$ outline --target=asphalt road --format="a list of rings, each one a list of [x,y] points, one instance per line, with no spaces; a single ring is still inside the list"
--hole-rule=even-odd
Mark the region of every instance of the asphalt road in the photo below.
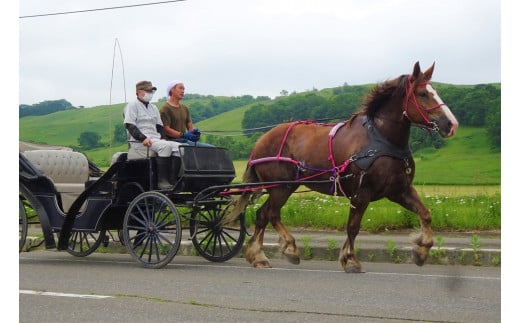
[[[410,264],[364,263],[365,274],[347,274],[338,267],[337,261],[303,261],[298,265],[292,265],[281,259],[272,259],[273,269],[254,269],[242,258],[235,258],[223,263],[212,263],[200,257],[178,256],[165,268],[157,270],[141,268],[128,254],[106,254],[96,253],[84,258],[76,258],[65,252],[49,251],[34,251],[19,254],[19,322],[249,322],[422,322],[501,322],[501,268],[449,265],[427,265],[420,267]]]

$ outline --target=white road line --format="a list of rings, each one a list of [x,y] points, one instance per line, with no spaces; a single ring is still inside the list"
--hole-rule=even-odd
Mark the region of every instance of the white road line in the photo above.
[[[113,298],[113,296],[99,295],[74,294],[68,293],[47,292],[31,290],[20,290],[19,293],[22,294],[38,295],[47,296],[68,297],[77,298],[81,298],[100,299]]]
[[[402,276],[416,276],[421,277],[444,278],[459,278],[464,279],[487,280],[501,280],[501,277],[485,276],[460,276],[456,275],[434,274],[408,273],[386,272],[367,272],[364,274],[373,275]],[[311,272],[338,273],[345,275],[345,271],[341,270],[313,269],[292,268],[288,268],[272,267],[274,268],[258,269],[254,270],[279,271],[288,271]],[[229,265],[223,266],[208,264],[207,265],[201,264],[169,264],[169,265],[181,267],[212,267],[224,269],[224,268],[235,269],[246,269],[250,270],[252,266],[241,266]]]

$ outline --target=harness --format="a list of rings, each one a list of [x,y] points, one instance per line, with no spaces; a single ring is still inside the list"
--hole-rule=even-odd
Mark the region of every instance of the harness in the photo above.
[[[365,115],[362,120],[362,124],[366,128],[369,139],[369,144],[364,148],[339,165],[335,164],[332,141],[338,130],[346,124],[346,122],[342,122],[334,124],[328,135],[328,143],[329,155],[328,159],[331,163],[332,169],[316,169],[306,166],[301,162],[281,155],[289,134],[293,127],[299,124],[316,124],[316,122],[310,121],[297,121],[290,124],[286,131],[276,156],[256,159],[250,158],[248,162],[249,167],[265,162],[288,162],[293,164],[297,167],[297,171],[295,175],[296,181],[304,181],[327,173],[331,174],[330,180],[333,184],[331,191],[342,187],[338,184],[341,178],[340,174],[344,174],[352,161],[363,170],[359,179],[359,187],[367,170],[378,157],[383,156],[388,156],[400,159],[404,161],[406,169],[406,173],[410,175],[409,159],[411,156],[411,150],[407,147],[398,147],[389,142],[376,128],[372,120]],[[438,131],[438,126],[436,122],[429,119],[427,113],[430,111],[440,108],[445,105],[441,100],[437,105],[430,107],[424,107],[420,105],[414,93],[415,84],[412,80],[412,76],[408,75],[406,80],[407,84],[405,98],[403,102],[403,114],[412,122],[409,117],[409,107],[411,102],[423,119],[423,123],[418,124],[413,122],[419,126],[434,131]],[[301,178],[300,175],[304,170],[311,170],[316,172],[315,174]],[[426,87],[431,86],[428,79],[418,84]],[[270,188],[281,184],[270,184],[260,188]],[[352,174],[346,174],[343,179],[354,175]],[[318,124],[330,126],[333,124]],[[254,150],[251,155],[253,156]]]
[[[356,165],[364,170],[370,167],[373,162],[380,156],[388,156],[397,158],[405,161],[412,156],[411,151],[408,146],[407,148],[398,147],[389,142],[376,128],[373,123],[374,122],[365,115],[363,118],[363,125],[367,130],[370,142],[369,145],[352,157],[354,160]]]
[[[247,166],[251,167],[257,164],[268,162],[286,162],[291,163],[296,166],[297,170],[295,176],[295,181],[305,181],[322,175],[327,173],[331,174],[329,179],[332,183],[331,190],[335,195],[338,187],[341,189],[339,183],[342,174],[344,174],[352,161],[359,167],[364,170],[370,167],[373,162],[380,156],[389,156],[405,160],[407,165],[407,160],[411,155],[411,149],[398,147],[389,142],[375,127],[372,120],[363,115],[363,125],[367,130],[370,142],[366,147],[349,158],[339,165],[335,164],[332,142],[336,134],[347,122],[340,122],[334,125],[328,135],[328,146],[329,154],[328,159],[333,167],[329,169],[320,169],[310,167],[297,160],[287,157],[282,156],[282,152],[290,132],[296,125],[303,124],[312,124],[324,126],[330,126],[334,124],[317,123],[313,121],[296,121],[291,123],[286,130],[276,156],[254,159],[250,158]],[[302,173],[309,170],[317,173],[302,178]],[[259,187],[261,189],[279,186],[276,184]],[[344,175],[345,178],[353,174]]]

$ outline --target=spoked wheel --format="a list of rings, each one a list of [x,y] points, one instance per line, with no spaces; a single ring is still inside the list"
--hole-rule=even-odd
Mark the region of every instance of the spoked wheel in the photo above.
[[[125,246],[124,241],[124,236],[122,228],[121,230],[120,228],[117,232],[120,243],[124,246]]]
[[[28,197],[20,189],[19,198],[19,252],[23,251],[26,243],[28,233],[29,225],[33,224],[34,225],[40,226],[38,215],[30,202]],[[28,246],[29,248],[33,246]]]
[[[106,235],[106,230],[102,230],[97,232],[72,231],[67,250],[69,254],[79,257],[84,257],[89,255],[96,250],[105,239]]]
[[[222,198],[218,197],[217,199],[208,201],[202,201],[198,207],[194,208],[190,223],[190,233],[193,245],[200,255],[209,260],[215,262],[222,262],[230,259],[240,251],[244,242],[246,233],[245,226],[245,217],[243,213],[235,222],[221,225],[221,221],[231,204],[230,198]]]
[[[168,197],[161,193],[153,191],[149,191],[138,195],[130,204],[126,212],[123,225],[123,243],[132,256],[145,267],[150,268],[162,268],[172,261],[180,246],[182,233],[180,217],[177,209]]]
[[[21,252],[22,251],[26,241],[28,228],[28,223],[27,212],[25,208],[24,203],[22,196],[20,196],[19,201],[19,252]]]

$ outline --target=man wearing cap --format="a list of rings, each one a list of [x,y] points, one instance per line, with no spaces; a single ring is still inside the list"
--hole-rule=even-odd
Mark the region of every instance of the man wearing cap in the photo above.
[[[171,81],[166,88],[166,94],[168,99],[161,108],[160,113],[161,117],[168,140],[172,140],[187,145],[205,147],[213,147],[212,145],[199,142],[200,137],[200,133],[199,129],[195,127],[192,121],[188,107],[180,102],[184,96],[185,90],[184,84],[180,81]]]
[[[124,123],[129,135],[129,145],[142,156],[146,156],[147,146],[158,155],[156,159],[158,178],[158,185],[159,189],[172,189],[174,182],[171,180],[175,178],[177,174],[171,174],[174,167],[172,165],[172,154],[174,159],[179,159],[179,143],[162,139],[165,137],[163,125],[158,108],[151,102],[154,94],[157,89],[150,81],[141,81],[136,84],[136,100],[128,103],[124,110]]]

